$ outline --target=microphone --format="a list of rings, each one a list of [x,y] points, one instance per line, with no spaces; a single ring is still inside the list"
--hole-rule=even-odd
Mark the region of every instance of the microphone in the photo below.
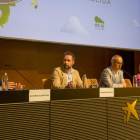
[[[31,82],[26,79],[19,71],[12,66],[8,64],[5,64],[5,66],[9,66],[13,68],[15,70],[27,81],[32,85],[34,89],[36,89]]]
[[[94,83],[91,79],[92,78],[89,78],[93,84],[91,84],[97,88],[97,84]],[[77,67],[77,69],[81,69],[87,76],[88,77],[89,77],[83,69],[79,67]]]
[[[125,71],[126,70],[121,69],[122,71],[126,73],[126,74],[132,78],[134,78],[129,74]]]

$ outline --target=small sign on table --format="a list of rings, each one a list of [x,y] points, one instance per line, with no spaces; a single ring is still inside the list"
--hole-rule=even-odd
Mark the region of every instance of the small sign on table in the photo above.
[[[100,88],[99,93],[99,97],[114,97],[114,88]]]
[[[45,89],[47,90],[29,90],[29,102],[36,101],[50,101],[50,89]]]

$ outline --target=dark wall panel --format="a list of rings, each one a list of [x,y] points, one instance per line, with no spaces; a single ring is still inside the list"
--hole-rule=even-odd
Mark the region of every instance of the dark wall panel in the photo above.
[[[91,78],[95,78],[99,80],[102,70],[107,67],[110,66],[110,61],[113,55],[117,54],[121,55],[124,59],[124,64],[123,69],[125,70],[132,75],[133,75],[134,71],[134,52],[132,51],[119,50],[115,49],[111,49],[95,47],[82,46],[58,44],[52,43],[36,42],[17,40],[12,40],[0,39],[0,57],[1,61],[0,70],[0,76],[1,78],[4,72],[8,72],[9,80],[12,81],[19,82],[26,85],[28,90],[29,89],[33,89],[31,85],[26,81],[17,73],[11,68],[5,66],[5,62],[13,66],[21,72],[26,78],[30,80],[37,89],[39,89],[43,88],[42,78],[43,79],[47,78],[45,79],[51,78],[51,75],[54,68],[59,66],[62,65],[63,57],[64,52],[69,51],[73,52],[75,54],[76,58],[76,62],[74,66],[74,68],[80,67],[85,70],[85,71],[89,76]],[[138,60],[139,52],[135,52],[135,65],[138,65]],[[83,72],[79,70],[81,78],[83,76]],[[124,74],[125,79],[126,78],[130,78],[130,77]]]
[[[134,73],[136,74],[140,73],[139,67],[140,63],[140,51],[136,51],[138,52],[134,52],[134,63],[135,61]]]

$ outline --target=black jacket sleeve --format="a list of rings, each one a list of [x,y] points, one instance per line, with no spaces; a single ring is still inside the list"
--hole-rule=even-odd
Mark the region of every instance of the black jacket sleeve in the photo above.
[[[2,86],[2,82],[0,78],[0,86]]]

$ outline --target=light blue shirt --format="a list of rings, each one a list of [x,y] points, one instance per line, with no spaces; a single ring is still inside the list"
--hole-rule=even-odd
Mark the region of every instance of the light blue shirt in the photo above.
[[[72,78],[73,68],[71,68],[71,72],[69,74],[66,70],[67,80],[67,86],[68,84],[68,83],[72,81]]]

